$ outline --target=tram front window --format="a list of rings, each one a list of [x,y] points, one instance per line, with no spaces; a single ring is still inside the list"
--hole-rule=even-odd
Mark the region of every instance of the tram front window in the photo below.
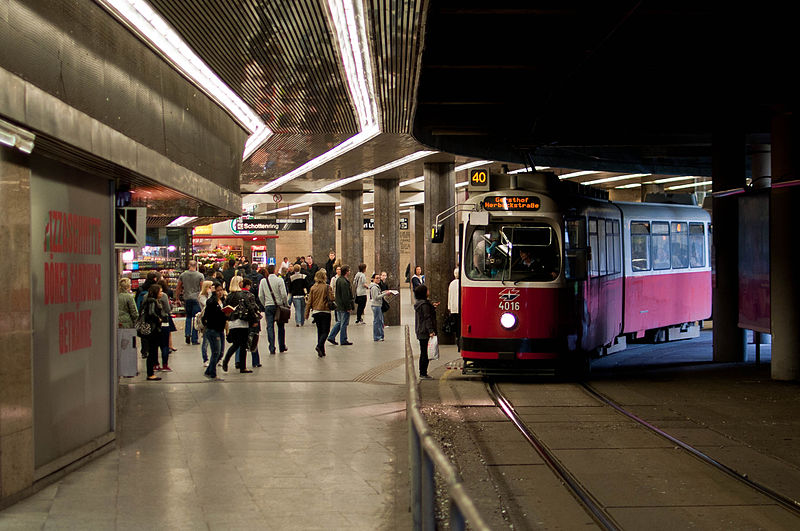
[[[555,231],[549,225],[542,223],[523,226],[499,225],[492,225],[475,227],[468,241],[469,247],[465,256],[471,258],[471,266],[465,269],[469,278],[474,280],[551,281],[558,277],[560,265],[559,249]]]

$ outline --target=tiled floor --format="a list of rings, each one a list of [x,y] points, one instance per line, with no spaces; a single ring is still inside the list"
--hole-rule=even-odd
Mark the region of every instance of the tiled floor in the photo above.
[[[178,350],[170,360],[173,373],[161,373],[162,382],[145,382],[143,376],[121,380],[118,449],[101,457],[27,499],[0,513],[0,529],[393,529],[411,527],[408,510],[407,445],[403,356],[403,327],[387,327],[385,342],[372,342],[370,324],[349,326],[352,346],[327,346],[327,357],[320,359],[313,350],[317,334],[312,323],[297,329],[292,321],[287,328],[287,353],[269,356],[265,333],[261,338],[262,366],[252,374],[222,373],[222,383],[205,380],[199,346],[185,345],[181,330],[173,335]],[[410,305],[405,309],[404,322],[413,322]]]

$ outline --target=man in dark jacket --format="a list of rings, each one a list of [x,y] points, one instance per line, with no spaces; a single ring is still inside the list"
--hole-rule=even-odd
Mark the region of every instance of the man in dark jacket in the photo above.
[[[335,340],[337,333],[341,332],[341,345],[352,345],[347,338],[347,327],[349,323],[350,315],[354,308],[354,300],[349,278],[350,268],[346,265],[341,266],[341,275],[337,280],[335,288],[336,318],[336,323],[328,336],[327,341],[334,345],[338,345]]]
[[[206,327],[205,336],[208,341],[211,348],[212,356],[204,374],[208,378],[213,379],[217,379],[216,367],[222,356],[222,339],[224,335],[227,318],[222,309],[224,302],[224,286],[217,282],[206,303],[202,318],[203,325]]]
[[[321,268],[316,264],[315,264],[311,255],[306,256],[306,264],[308,268],[307,278],[308,282],[308,287],[309,292],[314,283],[314,279],[316,272]]]
[[[419,369],[420,375],[420,379],[429,379],[427,372],[429,361],[427,353],[428,345],[430,338],[436,335],[437,328],[435,308],[439,303],[432,303],[427,299],[428,293],[427,285],[421,284],[414,290],[414,294],[416,301],[414,305],[415,313],[415,333],[419,341],[420,347]]]
[[[329,253],[329,260],[325,263],[325,267],[328,279],[332,279],[335,272],[336,255],[335,251],[331,250]]]
[[[235,276],[236,266],[236,260],[232,258],[228,260],[228,267],[223,271],[224,285],[226,292],[230,292],[230,282],[233,276]]]

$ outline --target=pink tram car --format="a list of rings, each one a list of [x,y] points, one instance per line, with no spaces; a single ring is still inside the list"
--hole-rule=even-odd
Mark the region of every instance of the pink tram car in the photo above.
[[[649,203],[615,203],[604,198],[605,192],[558,180],[553,174],[534,173],[517,175],[492,175],[493,191],[472,196],[461,209],[460,238],[461,276],[460,287],[461,353],[466,374],[516,374],[522,372],[588,372],[590,358],[624,348],[628,339],[641,338],[662,341],[696,336],[699,332],[699,321],[711,317],[711,273],[709,253],[709,214],[698,206]]]

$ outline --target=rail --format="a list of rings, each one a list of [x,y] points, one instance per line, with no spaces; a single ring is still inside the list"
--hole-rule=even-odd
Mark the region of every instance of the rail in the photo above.
[[[405,358],[407,393],[406,407],[409,426],[410,459],[411,475],[411,505],[414,530],[436,530],[435,514],[436,494],[435,489],[434,474],[437,469],[446,482],[450,502],[449,506],[450,528],[457,531],[464,530],[468,521],[471,529],[482,530],[489,529],[464,488],[458,473],[436,442],[426,421],[420,411],[419,392],[411,346],[409,327],[405,325]]]

